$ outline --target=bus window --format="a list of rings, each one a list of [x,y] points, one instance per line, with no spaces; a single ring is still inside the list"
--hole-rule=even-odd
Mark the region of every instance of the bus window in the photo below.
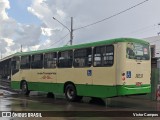
[[[30,68],[30,64],[31,58],[30,56],[21,56],[21,60],[20,67],[22,69],[29,69]]]
[[[86,48],[84,49],[78,49],[74,51],[74,67],[90,67],[92,63],[92,48]]]
[[[11,61],[11,64],[12,68],[11,66],[12,71],[12,75],[18,72],[19,70],[20,62],[20,58],[18,57],[13,57]]]
[[[72,66],[73,53],[70,49],[70,51],[66,51],[60,52],[58,54],[58,67],[61,68],[71,68]]]
[[[94,48],[94,66],[96,67],[111,66],[113,65],[114,57],[114,49],[113,45],[110,45],[106,46],[99,46]]]
[[[146,44],[134,43],[127,43],[126,52],[126,57],[129,59],[146,60],[149,60],[150,58],[149,47],[150,46]]]
[[[44,68],[56,68],[57,60],[57,53],[48,53],[44,55]]]
[[[32,57],[31,68],[42,68],[43,66],[43,54],[38,54],[36,55],[32,55]]]

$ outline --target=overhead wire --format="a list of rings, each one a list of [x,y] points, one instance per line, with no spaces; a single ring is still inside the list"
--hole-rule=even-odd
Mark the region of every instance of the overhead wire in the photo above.
[[[48,46],[46,47],[51,47],[51,46],[56,44],[61,41],[65,39],[70,33],[66,34],[65,36],[58,40],[52,43]]]
[[[107,20],[117,16],[130,10],[150,0],[146,0],[144,1],[139,3],[131,7],[119,12],[115,14],[105,18],[92,23],[78,28],[74,29],[74,31],[79,30],[84,28],[89,27],[96,24],[100,23]]]
[[[133,31],[126,33],[125,33],[120,36],[131,35],[135,35],[136,33],[136,35],[150,30],[153,29],[155,29],[156,25],[155,24],[153,25],[147,26]]]
[[[68,45],[70,41],[71,40],[67,41],[67,44],[65,45]]]
[[[72,31],[76,31],[84,28],[89,27],[96,24],[100,23],[107,20],[117,16],[130,10],[138,6],[143,4],[148,1],[150,0],[144,0],[144,1],[137,4],[133,6],[119,12],[115,14],[105,18],[92,23],[78,28],[77,28]],[[65,35],[65,36],[58,40],[48,46],[49,47],[50,47],[55,44],[61,41],[68,36],[69,33]],[[68,45],[68,42],[67,43]]]

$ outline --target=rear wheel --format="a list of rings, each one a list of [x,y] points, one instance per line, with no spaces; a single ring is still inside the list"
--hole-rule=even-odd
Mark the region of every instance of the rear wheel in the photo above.
[[[23,95],[29,95],[30,91],[28,89],[28,85],[26,81],[23,81],[21,84],[21,91]]]
[[[75,86],[72,84],[68,84],[65,88],[65,96],[67,100],[72,102],[76,101],[80,101],[82,98],[82,96],[77,96],[77,92]]]

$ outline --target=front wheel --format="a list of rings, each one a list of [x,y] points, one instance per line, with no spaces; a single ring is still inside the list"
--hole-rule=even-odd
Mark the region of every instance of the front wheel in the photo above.
[[[65,96],[67,100],[73,102],[75,101],[79,101],[83,98],[81,96],[77,96],[77,92],[75,86],[72,84],[68,84],[65,88]]]
[[[28,85],[26,81],[23,81],[21,85],[21,90],[23,95],[29,95],[30,91],[28,89]]]

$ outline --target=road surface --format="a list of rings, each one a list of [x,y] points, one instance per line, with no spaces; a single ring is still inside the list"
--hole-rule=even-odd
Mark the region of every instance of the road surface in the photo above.
[[[56,95],[56,97],[54,98],[48,98],[46,97],[46,93],[35,92],[31,92],[30,96],[24,96],[18,93],[11,91],[6,90],[4,89],[0,89],[0,93],[2,93],[0,96],[0,111],[17,111],[22,112],[29,111],[33,112],[42,111],[52,111],[56,117],[48,117],[47,120],[58,120],[56,119],[65,120],[72,120],[76,119],[79,120],[83,119],[92,120],[98,120],[96,119],[102,120],[106,120],[107,118],[113,120],[135,119],[146,120],[154,119],[158,120],[160,118],[142,117],[130,117],[132,118],[124,117],[123,118],[117,117],[100,117],[92,114],[96,111],[100,111],[104,112],[109,111],[113,111],[113,113],[117,113],[114,115],[120,116],[126,114],[127,117],[128,111],[156,111],[160,111],[160,103],[156,101],[153,101],[141,98],[133,97],[120,97],[110,98],[103,100],[93,100],[87,97],[83,98],[84,99],[80,102],[69,102],[65,100],[64,96]],[[72,111],[72,112],[77,111],[79,112],[77,116],[73,116],[67,117],[63,116],[56,116],[56,115],[53,111],[61,111],[65,113],[65,112]],[[0,120],[29,120],[35,119],[40,120],[45,120],[47,119],[43,117],[41,118],[0,118]],[[91,114],[95,117],[87,117],[85,116]]]

